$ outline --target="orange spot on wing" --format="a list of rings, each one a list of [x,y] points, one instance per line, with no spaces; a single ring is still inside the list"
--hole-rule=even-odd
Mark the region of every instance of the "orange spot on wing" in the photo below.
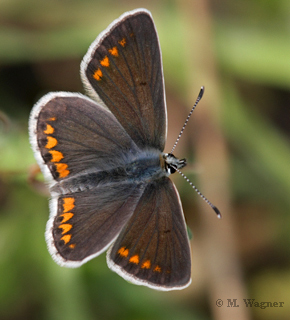
[[[63,230],[62,233],[63,234],[67,233],[72,227],[72,225],[70,224],[62,224],[57,228],[61,228]]]
[[[74,204],[75,200],[75,198],[71,197],[66,197],[68,198],[63,198],[63,212],[67,212],[72,210],[75,206]],[[73,213],[68,213],[71,214]],[[64,220],[63,222],[65,222]]]
[[[46,130],[42,131],[46,134],[52,134],[54,131],[54,129],[51,125],[47,124]]]
[[[47,120],[49,121],[55,121],[56,119],[56,117],[52,117]]]
[[[63,219],[61,223],[64,223],[71,219],[74,215],[73,213],[69,212],[67,213],[65,213],[61,215],[63,218]]]
[[[161,272],[161,270],[160,266],[157,265],[154,269],[155,272]]]
[[[51,162],[58,162],[64,158],[63,154],[59,151],[54,150],[50,150],[49,152],[52,156]]]
[[[63,163],[55,163],[56,168],[59,174],[59,177],[62,178],[63,178],[69,175],[70,171],[68,170],[67,169],[68,165]]]
[[[116,46],[114,47],[113,48],[108,50],[110,54],[116,57],[118,56],[118,50]]]
[[[141,268],[148,269],[150,269],[151,265],[150,260],[146,260],[142,265]]]
[[[132,256],[129,260],[129,262],[131,262],[137,264],[139,263],[139,256],[137,255]]]
[[[76,245],[77,244],[71,244],[70,243],[69,248],[74,249]]]
[[[65,243],[66,244],[70,241],[72,236],[69,234],[65,235],[59,240],[63,240]]]
[[[93,76],[97,81],[101,80],[101,79],[103,75],[102,71],[98,68],[93,75]]]
[[[123,39],[119,41],[119,43],[123,48],[126,44],[126,40],[124,37]]]
[[[103,58],[104,59],[100,61],[100,64],[105,67],[109,67],[109,63],[110,65],[108,56],[106,56]]]
[[[53,138],[55,137],[47,136],[47,143],[45,147],[45,148],[50,149],[56,146],[57,144],[57,139]]]
[[[129,250],[125,248],[127,247],[121,247],[118,251],[119,254],[124,257],[127,257],[129,253]]]

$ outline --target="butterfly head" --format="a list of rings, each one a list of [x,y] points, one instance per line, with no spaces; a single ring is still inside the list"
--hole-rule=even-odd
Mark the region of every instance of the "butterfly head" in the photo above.
[[[168,175],[175,173],[177,169],[181,169],[186,166],[186,159],[180,159],[176,158],[173,154],[169,153],[167,153],[163,155],[163,156],[165,164],[165,170]]]

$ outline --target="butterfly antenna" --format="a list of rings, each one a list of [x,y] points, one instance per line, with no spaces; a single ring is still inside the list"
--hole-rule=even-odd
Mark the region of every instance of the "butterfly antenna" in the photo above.
[[[221,214],[219,210],[218,210],[216,206],[215,206],[200,192],[186,176],[186,175],[182,173],[179,169],[175,168],[176,171],[187,181],[190,185],[198,194],[215,212],[216,213],[218,218],[220,219],[221,218]]]
[[[201,88],[198,96],[195,103],[186,119],[185,123],[184,124],[176,141],[170,153],[172,154],[177,145],[184,130],[191,116],[197,105],[201,99],[204,93],[204,87],[202,86]]]

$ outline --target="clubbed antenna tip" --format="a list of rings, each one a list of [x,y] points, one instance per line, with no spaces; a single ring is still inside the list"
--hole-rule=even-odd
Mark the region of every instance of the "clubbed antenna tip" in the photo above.
[[[204,86],[202,86],[199,93],[197,100],[199,100],[203,97],[204,91],[204,89],[205,91]]]
[[[215,212],[216,213],[218,218],[221,219],[222,217],[221,213],[220,212],[217,208],[217,207],[213,205],[212,208]]]
[[[212,204],[196,187],[193,184],[186,176],[186,175],[181,172],[178,168],[175,168],[176,171],[187,181],[190,185],[198,194],[215,212],[216,213],[218,218],[220,219],[222,217],[220,212],[217,208],[217,207]]]

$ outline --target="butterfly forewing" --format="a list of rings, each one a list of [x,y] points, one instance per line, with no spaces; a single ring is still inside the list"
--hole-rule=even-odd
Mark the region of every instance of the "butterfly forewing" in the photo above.
[[[171,180],[165,177],[147,185],[140,199],[132,216],[124,228],[111,249],[107,255],[108,265],[115,271],[131,282],[146,285],[161,290],[169,290],[183,288],[189,285],[191,264],[190,259],[190,249],[183,213],[178,194]]]
[[[98,105],[93,101],[81,95],[57,92],[49,94],[40,100],[33,110],[30,121],[31,141],[37,155],[40,153],[39,162],[46,172],[49,171],[53,178],[58,181],[73,177],[77,174],[108,170],[115,166],[124,164],[128,159],[138,153],[138,148],[113,115],[108,111]]]
[[[165,143],[167,122],[164,95],[163,75],[160,49],[157,34],[151,16],[146,10],[126,14],[114,23],[98,37],[89,50],[83,61],[81,70],[83,78],[92,93],[96,93],[101,100],[113,113],[137,145],[142,148],[153,147],[163,152]]]

